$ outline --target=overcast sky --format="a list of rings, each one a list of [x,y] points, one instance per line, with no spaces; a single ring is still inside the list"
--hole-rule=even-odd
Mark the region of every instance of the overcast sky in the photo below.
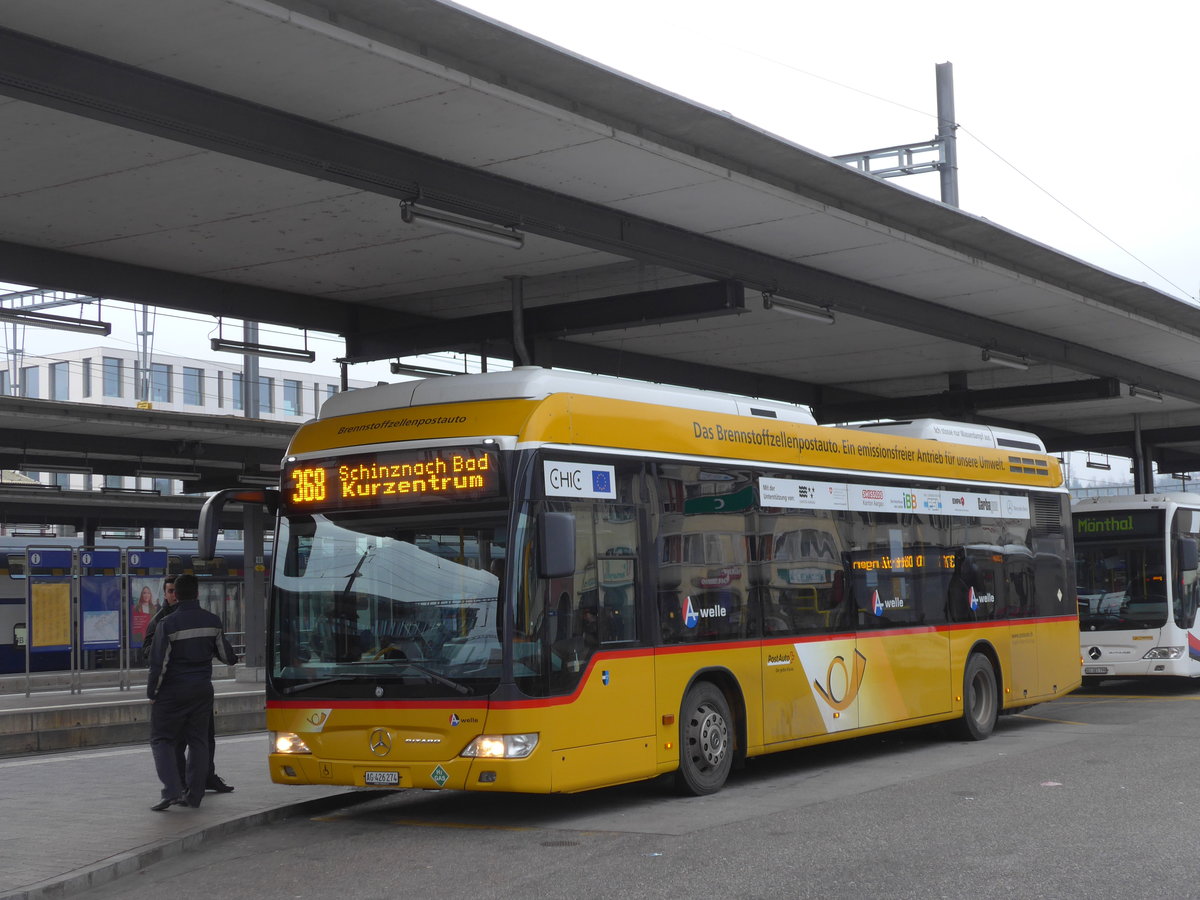
[[[1136,4],[1052,0],[1039,2],[914,4],[865,0],[840,5],[781,0],[610,0],[464,0],[462,5],[649,83],[712,107],[815,151],[832,155],[929,140],[936,134],[935,64],[952,62],[958,132],[960,207],[1073,256],[1184,299],[1200,295],[1200,170],[1190,156],[1198,143],[1196,105],[1200,4],[1145,0]],[[206,341],[195,341],[196,328],[170,328],[175,313],[160,311],[156,351],[205,356]],[[30,328],[25,338],[28,352],[64,345],[90,346],[91,338]],[[341,342],[314,337],[320,373],[333,375]],[[937,198],[937,175],[894,179],[893,184]],[[115,342],[132,346],[136,329],[132,314],[113,314]],[[384,363],[350,367],[352,378],[390,379]],[[168,336],[186,332],[186,346]],[[291,343],[263,334],[265,343]]]

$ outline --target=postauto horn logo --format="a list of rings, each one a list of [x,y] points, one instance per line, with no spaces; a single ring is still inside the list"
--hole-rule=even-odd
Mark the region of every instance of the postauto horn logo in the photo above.
[[[853,669],[848,669],[845,658],[839,655],[831,660],[823,683],[814,679],[814,686],[819,694],[831,708],[839,712],[844,711],[853,703],[859,692],[864,679],[867,661],[865,656],[857,648],[854,652]]]

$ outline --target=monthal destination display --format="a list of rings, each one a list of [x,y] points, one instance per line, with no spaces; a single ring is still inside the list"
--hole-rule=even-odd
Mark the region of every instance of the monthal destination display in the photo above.
[[[470,447],[456,447],[381,452],[290,463],[285,467],[282,488],[284,505],[292,511],[318,512],[376,508],[444,501],[476,500],[499,496],[501,492],[501,474],[496,451]]]

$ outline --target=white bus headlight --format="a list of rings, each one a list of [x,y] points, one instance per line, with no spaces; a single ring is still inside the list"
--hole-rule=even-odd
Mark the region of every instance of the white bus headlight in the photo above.
[[[539,736],[538,733],[495,735],[479,735],[462,751],[461,756],[483,758],[524,758],[529,756],[537,746]]]
[[[1184,654],[1185,648],[1181,646],[1154,647],[1145,654],[1143,658],[1149,660],[1176,659],[1182,658]]]
[[[291,732],[271,732],[271,748],[272,752],[283,754],[311,754],[311,750],[299,735]]]

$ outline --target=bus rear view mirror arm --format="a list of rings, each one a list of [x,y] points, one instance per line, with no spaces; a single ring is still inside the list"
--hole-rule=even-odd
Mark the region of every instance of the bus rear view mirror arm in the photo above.
[[[197,539],[197,558],[211,560],[215,555],[217,536],[219,532],[222,512],[227,503],[256,503],[265,506],[272,518],[278,510],[280,494],[277,490],[245,488],[233,488],[219,491],[207,498],[200,512]]]

